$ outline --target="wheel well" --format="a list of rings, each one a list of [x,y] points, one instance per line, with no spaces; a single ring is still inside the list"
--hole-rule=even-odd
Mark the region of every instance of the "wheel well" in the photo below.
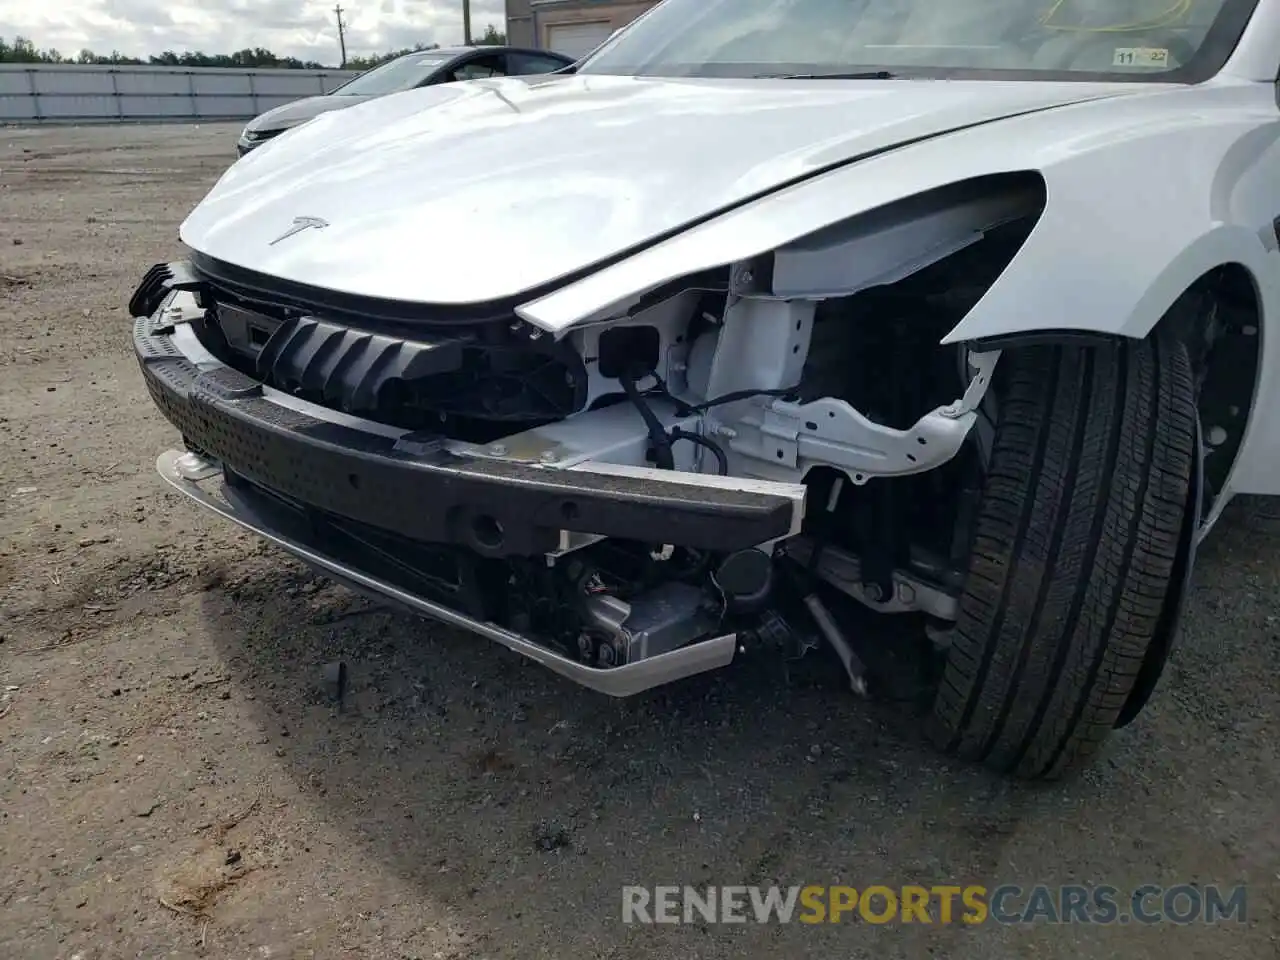
[[[1197,408],[1203,433],[1204,453],[1204,487],[1202,491],[1204,517],[1222,490],[1240,451],[1257,396],[1263,329],[1261,301],[1253,274],[1240,263],[1226,263],[1202,275],[1178,299],[1157,326],[1169,326],[1188,351],[1193,371]]]
[[[1197,409],[1203,430],[1205,452],[1203,502],[1205,518],[1221,492],[1238,457],[1256,402],[1265,327],[1259,291],[1253,273],[1241,263],[1229,262],[1207,271],[1189,286],[1169,308],[1150,335],[1170,332],[1187,347],[1193,372]],[[1086,331],[1056,329],[1013,334],[971,341],[972,348],[985,350],[1031,346],[1036,344],[1085,345],[1113,340],[1112,335]]]

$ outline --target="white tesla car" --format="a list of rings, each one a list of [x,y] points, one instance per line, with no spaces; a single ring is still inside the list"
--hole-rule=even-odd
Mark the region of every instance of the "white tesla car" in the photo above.
[[[503,644],[590,688],[619,697],[730,663],[744,648],[833,649],[853,689],[876,696],[883,639],[857,611],[876,610],[923,640],[936,670],[929,731],[943,750],[1024,777],[1054,777],[1084,759],[1146,704],[1169,654],[1198,542],[1233,494],[1280,494],[1280,434],[1266,414],[1280,403],[1280,106],[1280,0],[666,0],[563,75],[483,80],[403,92],[318,118],[234,165],[181,225],[188,258],[152,268],[131,301],[137,351],[149,391],[184,443],[157,463],[180,491],[345,582]]]

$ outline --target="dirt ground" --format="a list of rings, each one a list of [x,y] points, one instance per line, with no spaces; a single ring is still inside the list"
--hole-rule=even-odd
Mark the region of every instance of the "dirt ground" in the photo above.
[[[584,692],[493,645],[371,606],[169,493],[154,471],[154,457],[179,439],[149,402],[132,356],[126,301],[147,266],[180,253],[175,227],[232,158],[236,129],[218,126],[0,131],[0,960],[139,957],[604,958],[924,957],[1274,958],[1280,956],[1280,684],[1280,542],[1230,522],[1206,543],[1182,644],[1151,708],[1080,775],[1051,787],[1019,787],[938,757],[920,741],[915,718],[902,705],[857,703],[818,667],[788,670],[765,658],[623,703]],[[1218,925],[836,925],[634,926],[620,922],[622,884],[1090,883],[1249,884],[1247,922]],[[322,696],[321,664],[341,658],[351,663],[350,697],[341,712]]]

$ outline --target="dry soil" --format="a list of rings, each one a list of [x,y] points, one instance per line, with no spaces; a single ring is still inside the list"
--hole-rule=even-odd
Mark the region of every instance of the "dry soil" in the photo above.
[[[1182,643],[1150,709],[1080,775],[1050,787],[1021,787],[938,757],[922,744],[909,708],[853,701],[818,658],[788,668],[764,657],[621,704],[580,690],[486,643],[370,606],[168,493],[152,464],[178,437],[150,405],[132,356],[126,300],[147,266],[180,253],[176,225],[232,159],[236,129],[218,125],[0,130],[0,959],[129,957],[608,958],[990,957],[1273,958],[1280,956],[1280,757],[1277,750],[1280,552],[1275,542],[1233,520],[1206,543]],[[1249,884],[1247,922],[1218,925],[771,925],[635,927],[619,922],[622,884],[966,883]],[[351,692],[341,712],[322,696],[320,665],[341,658],[351,663]]]

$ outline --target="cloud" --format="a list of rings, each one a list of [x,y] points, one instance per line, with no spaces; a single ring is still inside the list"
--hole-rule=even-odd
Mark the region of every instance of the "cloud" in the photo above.
[[[85,48],[104,55],[116,50],[126,55],[143,57],[168,50],[228,53],[248,47],[264,47],[279,55],[336,64],[338,57],[338,41],[333,0],[23,0],[0,0],[0,37],[26,36],[39,48],[54,48],[69,56]],[[453,44],[462,40],[461,0],[353,0],[344,6],[348,54],[364,56],[425,43]],[[473,33],[480,34],[488,23],[503,29],[503,0],[472,0]]]

